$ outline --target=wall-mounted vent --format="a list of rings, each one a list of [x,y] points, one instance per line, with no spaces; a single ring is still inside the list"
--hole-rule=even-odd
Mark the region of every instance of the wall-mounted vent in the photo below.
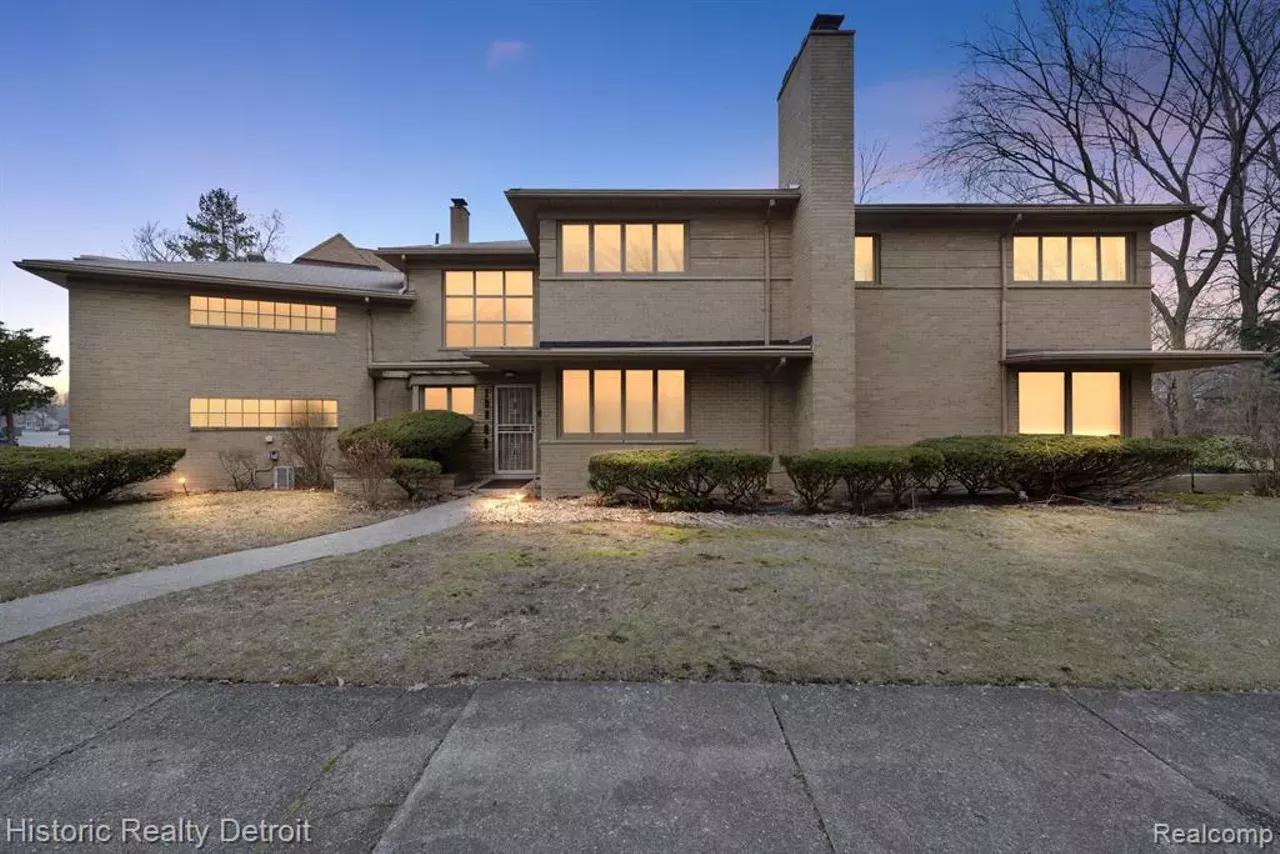
[[[279,490],[290,490],[294,489],[295,481],[294,473],[295,471],[293,466],[277,466],[272,469],[273,473],[273,488]]]

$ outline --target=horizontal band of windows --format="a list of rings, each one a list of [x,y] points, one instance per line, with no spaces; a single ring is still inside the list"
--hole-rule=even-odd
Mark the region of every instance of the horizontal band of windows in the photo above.
[[[595,223],[562,223],[560,230],[559,260],[561,273],[598,275],[623,275],[635,273],[682,273],[687,269],[685,223],[675,222],[662,223],[646,222],[613,223],[599,222]]]
[[[336,333],[336,306],[328,305],[252,300],[218,297],[190,296],[189,319],[191,326],[332,334]]]
[[[199,429],[246,428],[281,428],[309,426],[335,429],[338,425],[337,400],[321,399],[255,399],[233,398],[190,398],[189,421],[191,427]]]
[[[608,440],[625,436],[676,437],[687,435],[686,406],[686,379],[684,370],[627,369],[561,370],[561,395],[560,434],[566,438],[586,436]]]

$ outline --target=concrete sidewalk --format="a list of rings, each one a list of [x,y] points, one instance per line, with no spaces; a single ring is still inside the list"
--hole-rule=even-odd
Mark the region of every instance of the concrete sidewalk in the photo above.
[[[466,520],[476,495],[439,504],[382,522],[272,546],[248,550],[152,569],[0,603],[0,644],[82,618],[171,593],[325,557],[353,553],[443,531]]]
[[[0,683],[0,810],[16,829],[54,822],[104,822],[118,842],[122,819],[208,831],[203,850],[245,850],[244,828],[266,821],[312,842],[265,846],[277,850],[378,851],[904,851],[1134,850],[1154,847],[1155,828],[1266,828],[1280,838],[1280,696],[996,688],[766,686],[733,684],[502,683],[421,690],[192,684]],[[22,831],[7,840],[14,850],[59,850],[47,844],[23,844]]]

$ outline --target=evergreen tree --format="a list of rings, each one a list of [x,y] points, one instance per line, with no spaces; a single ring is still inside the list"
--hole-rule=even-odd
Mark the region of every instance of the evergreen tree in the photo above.
[[[199,196],[197,215],[186,217],[187,231],[166,241],[170,251],[192,260],[205,261],[244,261],[260,243],[260,231],[248,222],[248,215],[239,209],[238,198],[220,187]]]
[[[52,387],[44,385],[36,379],[53,376],[61,369],[62,360],[48,353],[49,336],[32,336],[32,329],[8,330],[0,321],[0,413],[3,413],[7,436],[13,438],[15,428],[15,415],[52,402],[56,393]]]

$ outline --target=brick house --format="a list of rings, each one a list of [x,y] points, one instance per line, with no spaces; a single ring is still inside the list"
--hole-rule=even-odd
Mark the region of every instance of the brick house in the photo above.
[[[511,189],[506,194],[524,233],[520,240],[471,243],[466,201],[453,199],[449,243],[364,249],[338,234],[289,263],[148,263],[95,257],[17,262],[69,291],[73,445],[181,445],[189,450],[179,472],[196,488],[225,486],[217,451],[247,448],[270,460],[275,431],[305,411],[340,429],[418,408],[450,408],[476,419],[468,459],[472,475],[537,476],[545,495],[582,493],[590,454],[616,448],[710,445],[783,453],[800,448],[911,441],[928,436],[1014,432],[1149,434],[1152,372],[1240,361],[1253,354],[1150,349],[1151,230],[1194,211],[1179,205],[1084,205],[854,204],[853,35],[838,16],[818,15],[784,77],[778,96],[778,182],[768,189],[652,190]]]

